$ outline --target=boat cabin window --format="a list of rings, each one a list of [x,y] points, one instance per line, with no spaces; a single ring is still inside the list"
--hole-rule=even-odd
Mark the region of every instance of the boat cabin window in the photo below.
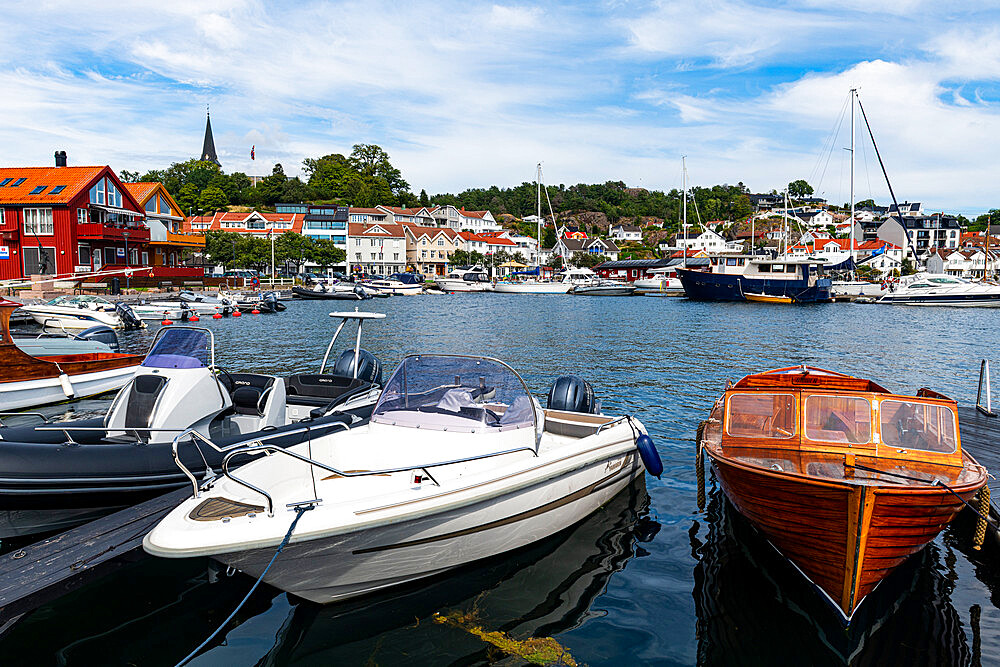
[[[470,432],[488,428],[507,430],[535,426],[535,404],[523,382],[512,369],[501,362],[485,358],[438,355],[415,355],[406,357],[387,382],[371,417],[372,422],[425,429]]]
[[[871,404],[867,399],[859,397],[827,396],[812,395],[806,398],[805,409],[805,434],[808,439],[817,441],[855,444],[871,442]]]
[[[785,273],[785,266],[781,264],[775,264],[771,266],[770,272],[775,273]]]
[[[175,328],[161,330],[162,334],[155,340],[146,358],[141,365],[148,368],[161,368],[184,369],[203,368],[208,366],[211,347],[211,338],[207,331],[196,329]]]
[[[727,434],[731,436],[754,438],[785,439],[794,437],[796,433],[796,421],[795,396],[787,394],[745,393],[731,395],[728,402]]]
[[[880,405],[880,422],[882,442],[887,446],[933,452],[950,453],[956,451],[957,447],[954,412],[946,406],[926,403],[891,400],[883,400]]]
[[[933,283],[939,284],[958,285],[963,284],[963,281],[951,278],[928,278],[928,282]]]

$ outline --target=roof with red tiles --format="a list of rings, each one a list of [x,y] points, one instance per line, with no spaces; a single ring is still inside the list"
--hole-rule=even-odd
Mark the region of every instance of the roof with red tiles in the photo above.
[[[459,232],[458,236],[466,241],[473,241],[480,242],[492,245],[513,246],[517,246],[514,242],[506,238],[493,236],[488,236],[484,234],[478,234],[470,232]]]
[[[136,200],[139,204],[144,204],[157,188],[160,184],[156,182],[138,182],[132,183],[126,182],[122,184],[126,187],[125,188]]]
[[[463,208],[459,209],[461,214],[467,217],[483,218],[489,211],[468,211]]]
[[[398,238],[405,238],[405,232],[401,224],[376,222],[371,224],[365,223],[348,223],[348,235],[356,237],[365,236],[371,237]]]
[[[112,170],[106,166],[76,166],[74,167],[5,167],[0,169],[0,205],[21,204],[68,204],[82,192],[88,190],[100,175],[105,174],[113,177],[113,181],[120,183]],[[29,194],[39,188],[43,188],[40,194]],[[61,185],[61,191],[52,192]]]
[[[381,209],[373,208],[360,208],[352,207],[349,209],[351,214],[372,214],[385,216],[387,213]]]
[[[259,212],[255,210],[250,212],[217,212],[210,216],[195,216],[188,218],[184,221],[184,231],[205,231],[201,229],[194,229],[192,225],[210,223],[209,230],[224,231],[251,231],[255,233],[266,233],[269,227],[262,230],[258,229],[250,230],[245,227],[223,227],[221,223],[239,223],[247,221],[249,218],[258,216],[268,223],[291,223],[291,228],[283,228],[275,231],[292,231],[301,234],[304,216],[300,214]]]
[[[416,238],[425,235],[432,239],[436,238],[443,233],[448,238],[453,240],[457,237],[459,233],[453,229],[445,227],[440,228],[438,227],[420,226],[413,223],[399,223]]]

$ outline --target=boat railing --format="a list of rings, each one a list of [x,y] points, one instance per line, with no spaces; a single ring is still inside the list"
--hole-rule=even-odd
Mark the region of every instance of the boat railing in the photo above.
[[[196,476],[184,465],[179,456],[179,445],[184,442],[194,445],[196,450],[201,457],[205,468],[205,480],[211,480],[215,476],[198,442],[199,441],[211,447],[220,454],[245,447],[251,443],[259,446],[265,440],[304,433],[316,428],[315,423],[310,425],[291,430],[277,431],[261,436],[257,436],[221,447],[216,444],[209,438],[194,428],[187,428],[173,439],[172,446],[172,455],[175,463],[192,483],[194,497],[200,497],[200,489]],[[340,427],[348,431],[350,426],[342,422],[333,422],[322,426]],[[170,429],[176,431],[182,429]],[[241,484],[239,480],[234,480]],[[187,440],[183,439],[190,436]]]
[[[377,470],[351,471],[343,471],[334,467],[275,445],[265,445],[261,443],[230,449],[223,459],[222,471],[225,476],[235,482],[262,495],[267,501],[268,516],[273,516],[273,497],[264,490],[232,474],[229,470],[230,461],[235,457],[244,454],[252,455],[261,454],[283,454],[341,477],[345,478],[388,475],[394,473],[421,470],[437,487],[441,486],[428,469],[464,463],[526,451],[537,457],[536,447],[526,446],[463,458],[424,464]],[[304,502],[317,503],[322,500],[319,498]],[[196,486],[195,497],[200,497]],[[304,503],[291,503],[297,505]]]
[[[990,366],[988,359],[982,359],[981,364],[978,386],[976,410],[987,416],[994,417],[998,414],[992,411],[991,402]],[[985,406],[982,401],[985,387]]]
[[[48,418],[43,414],[36,412],[0,412],[0,427],[6,426],[5,425],[2,420],[4,418],[26,416],[39,417],[44,423],[48,423]]]

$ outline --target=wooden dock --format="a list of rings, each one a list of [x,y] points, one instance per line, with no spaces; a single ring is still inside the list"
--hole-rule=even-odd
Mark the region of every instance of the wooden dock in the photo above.
[[[73,589],[102,576],[137,558],[144,557],[141,547],[142,539],[162,517],[191,494],[191,487],[185,487],[80,526],[0,557],[0,636],[25,614]]]
[[[959,423],[961,442],[963,449],[971,454],[981,464],[994,474],[1000,474],[1000,416],[994,417],[987,416],[979,411],[973,406],[959,406]],[[995,506],[1000,498],[1000,480],[994,479],[988,479],[988,484]]]

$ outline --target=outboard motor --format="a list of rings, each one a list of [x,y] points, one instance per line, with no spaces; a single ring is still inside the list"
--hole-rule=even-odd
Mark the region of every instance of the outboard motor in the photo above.
[[[367,299],[372,297],[359,285],[354,285],[353,292],[358,295],[362,299]]]
[[[120,353],[120,347],[119,340],[114,330],[110,327],[106,325],[96,325],[82,331],[73,337],[77,340],[90,340],[97,341],[106,345],[110,348],[111,352]]]
[[[377,385],[382,385],[382,367],[380,361],[371,353],[361,348],[358,357],[358,367],[357,378]],[[350,378],[354,377],[354,350],[344,350],[338,358],[331,372],[335,376]]]
[[[142,328],[143,325],[141,320],[135,313],[129,305],[123,302],[118,302],[115,306],[115,311],[118,315],[123,325],[123,329],[137,329]]]
[[[553,382],[548,395],[547,408],[551,410],[596,414],[599,410],[592,387],[588,382],[576,376],[560,376]]]

